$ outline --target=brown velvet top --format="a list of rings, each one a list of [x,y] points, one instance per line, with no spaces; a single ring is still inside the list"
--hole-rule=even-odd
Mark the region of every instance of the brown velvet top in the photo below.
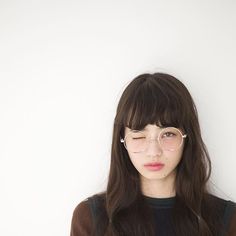
[[[92,235],[92,231],[93,223],[92,215],[89,204],[88,199],[86,199],[78,204],[73,213],[71,224],[71,229],[70,236],[90,236]],[[229,224],[228,222],[229,227],[227,236],[236,236],[236,207],[234,207],[234,210],[232,215],[229,220]]]

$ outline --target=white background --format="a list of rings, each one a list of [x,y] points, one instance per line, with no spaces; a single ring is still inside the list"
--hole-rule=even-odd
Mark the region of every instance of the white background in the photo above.
[[[235,153],[236,129],[235,91],[236,63],[236,2],[232,0],[159,1],[155,0],[98,1],[46,0],[41,1],[1,0],[0,5],[0,236],[62,236],[69,235],[72,212],[76,205],[85,198],[104,189],[106,185],[109,166],[112,125],[118,100],[127,83],[140,73],[161,71],[172,74],[184,82],[190,91],[197,105],[204,140],[209,150],[213,165],[212,181],[218,194],[227,199],[236,200],[236,157]]]

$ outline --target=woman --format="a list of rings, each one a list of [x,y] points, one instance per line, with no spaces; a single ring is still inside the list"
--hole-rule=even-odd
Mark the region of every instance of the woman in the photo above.
[[[211,194],[207,185],[211,172],[211,163],[208,153],[201,136],[196,107],[190,94],[185,86],[177,79],[170,75],[162,73],[142,74],[135,78],[127,87],[120,98],[114,123],[110,170],[108,182],[106,191],[95,195],[81,202],[74,211],[71,228],[71,236],[102,235],[116,235],[141,236],[162,235],[195,236],[236,235],[236,203],[225,200]]]

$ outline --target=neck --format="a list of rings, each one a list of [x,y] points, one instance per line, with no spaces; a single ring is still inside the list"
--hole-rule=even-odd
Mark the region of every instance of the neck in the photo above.
[[[166,198],[173,197],[176,195],[175,186],[174,181],[175,183],[175,173],[167,178],[159,179],[148,179],[142,176],[141,177],[141,187],[143,195],[146,196],[156,198]]]

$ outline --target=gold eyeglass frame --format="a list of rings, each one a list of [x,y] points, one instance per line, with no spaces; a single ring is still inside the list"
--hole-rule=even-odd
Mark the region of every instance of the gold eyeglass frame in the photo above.
[[[174,149],[175,150],[171,149],[170,150],[168,149],[162,149],[164,150],[171,151],[175,151],[179,149],[182,145],[183,144],[183,140],[187,137],[187,134],[183,134],[180,129],[179,129],[175,127],[165,127],[165,128],[161,130],[161,131],[158,135],[157,139],[150,139],[148,140],[149,144],[152,140],[157,140],[161,148],[162,148],[160,141],[160,137],[163,132],[167,129],[174,129],[176,130],[181,134],[182,140],[178,148]],[[120,138],[120,142],[124,144],[124,147],[128,150],[127,146],[126,145],[125,140],[130,133],[131,133],[133,132],[128,132],[125,136],[124,138]],[[139,153],[144,152],[147,150],[148,146],[147,147],[145,150],[137,152],[133,152],[135,153]],[[134,131],[138,131],[139,133],[143,133],[142,131],[136,130],[132,130]]]

